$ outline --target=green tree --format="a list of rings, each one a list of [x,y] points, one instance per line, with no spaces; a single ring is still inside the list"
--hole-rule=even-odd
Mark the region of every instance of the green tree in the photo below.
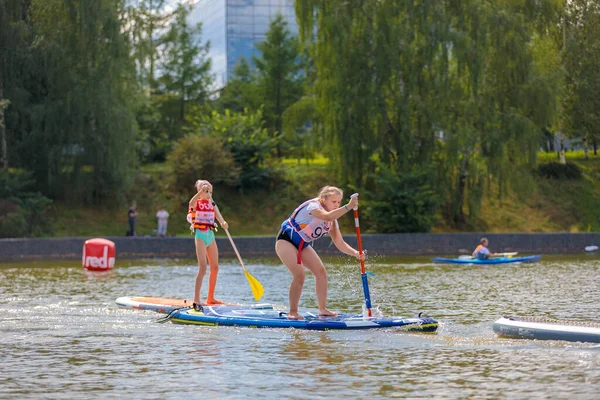
[[[170,18],[172,18],[172,12],[167,12],[166,7],[168,4],[168,0],[126,0],[127,5],[124,11],[126,22],[127,22],[123,29],[131,44],[132,55],[136,65],[137,75],[142,88],[156,89],[155,73],[159,55],[159,48],[161,44],[159,37],[160,31],[165,29]]]
[[[560,71],[543,66],[556,52],[545,58],[535,51],[551,42],[563,2],[555,0],[532,2],[497,1],[492,3],[476,1],[450,2],[400,2],[393,0],[368,0],[360,2],[337,2],[325,0],[296,2],[296,10],[303,40],[311,39],[316,26],[315,65],[318,77],[314,86],[323,132],[333,151],[333,161],[339,172],[342,184],[371,189],[376,185],[372,178],[380,162],[399,175],[432,165],[439,165],[438,190],[442,196],[449,219],[455,223],[465,222],[465,203],[472,218],[476,216],[484,191],[496,181],[502,194],[508,184],[514,186],[531,180],[530,168],[534,163],[542,128],[552,125],[558,114]]]
[[[235,66],[231,77],[221,92],[218,102],[219,109],[223,111],[228,109],[234,112],[242,112],[247,109],[250,112],[255,112],[259,110],[262,104],[262,97],[257,82],[256,76],[252,73],[250,65],[243,56]]]
[[[170,179],[170,190],[175,199],[175,204],[180,205],[183,209],[187,209],[187,201],[192,197],[195,183],[197,179],[209,179],[213,185],[223,184],[233,186],[239,177],[239,171],[235,165],[231,152],[223,147],[222,141],[216,138],[197,135],[188,135],[179,139],[167,157],[167,164],[172,172]]]
[[[164,124],[168,127],[169,139],[176,139],[182,136],[186,118],[186,105],[191,104],[202,104],[207,101],[209,94],[209,89],[212,79],[210,72],[211,61],[206,58],[210,43],[201,44],[201,23],[191,27],[188,22],[190,7],[180,4],[174,14],[174,19],[169,29],[161,38],[163,44],[161,70],[164,71],[160,78],[160,90],[164,96],[163,101],[159,107],[164,119]]]
[[[52,233],[52,223],[47,214],[48,207],[52,204],[51,200],[43,195],[37,190],[36,183],[30,172],[15,172],[15,173],[0,171],[0,237],[27,237],[44,236]]]
[[[431,168],[427,170],[413,171],[399,174],[380,164],[374,177],[375,185],[375,191],[369,194],[366,204],[366,215],[370,223],[370,230],[380,233],[409,232],[428,232],[439,217],[438,213],[440,197],[435,189],[434,176],[431,172]]]
[[[24,118],[20,117],[19,113],[23,108],[22,104],[29,95],[25,86],[25,81],[27,74],[27,59],[30,51],[32,27],[26,19],[28,7],[28,3],[23,0],[7,0],[0,2],[0,165],[4,171],[8,171],[9,164],[19,166],[19,144],[24,136],[27,123]],[[11,157],[9,161],[9,148]]]
[[[564,50],[562,59],[566,70],[566,95],[564,100],[565,116],[564,126],[566,133],[572,136],[586,138],[592,142],[596,153],[598,140],[600,139],[600,96],[600,71],[597,67],[600,63],[600,5],[597,1],[583,0],[574,0],[567,2],[564,30]]]
[[[242,113],[234,113],[227,110],[222,114],[214,111],[210,114],[204,114],[200,112],[196,112],[190,122],[189,132],[202,137],[211,137],[221,140],[223,147],[231,152],[236,165],[239,169],[239,181],[235,183],[242,190],[268,187],[277,179],[277,170],[271,164],[271,154],[276,147],[278,139],[271,137],[264,126],[262,108],[253,113],[246,111]]]
[[[510,188],[521,194],[528,192],[533,182],[532,172],[537,160],[536,156],[544,129],[556,123],[559,114],[562,74],[554,39],[563,1],[550,1],[517,3],[510,1],[500,1],[492,4],[475,2],[462,2],[458,7],[450,8],[451,15],[462,23],[452,32],[453,54],[448,60],[449,105],[442,121],[444,173],[440,182],[446,182],[446,216],[451,224],[460,226],[468,222],[472,224],[480,211],[482,197],[487,189],[490,194],[497,193],[499,200]]]
[[[314,42],[310,39],[309,42],[303,46],[302,53],[302,69],[304,74],[303,85],[303,95],[293,104],[286,109],[283,115],[283,129],[286,134],[286,141],[287,147],[293,150],[293,154],[297,157],[299,161],[303,158],[307,160],[314,158],[315,152],[328,153],[327,144],[320,134],[321,126],[321,115],[313,91],[313,87],[315,83],[317,76],[313,58],[311,51],[314,47]]]
[[[121,3],[107,0],[92,2],[86,1],[76,2],[65,0],[31,0],[21,8],[23,19],[31,28],[32,38],[29,45],[19,51],[26,52],[19,77],[21,89],[16,91],[8,111],[7,130],[15,138],[14,153],[19,167],[32,171],[41,190],[55,198],[64,198],[68,192],[79,202],[83,200],[118,199],[115,193],[122,193],[128,184],[129,172],[134,160],[131,150],[136,131],[132,93],[137,93],[137,86],[126,40],[121,33]]]
[[[172,144],[168,136],[168,131],[161,122],[163,121],[160,108],[165,101],[165,96],[157,92],[158,84],[156,77],[156,71],[159,60],[162,43],[161,32],[165,30],[173,17],[173,11],[167,11],[168,0],[127,0],[124,14],[125,22],[123,30],[130,44],[132,57],[135,64],[136,74],[141,90],[137,96],[136,119],[138,126],[138,135],[136,139],[136,151],[141,161],[164,161],[166,155]],[[171,100],[171,96],[166,96],[166,100]]]
[[[300,50],[298,39],[290,35],[287,23],[280,14],[270,23],[270,28],[266,35],[266,40],[258,44],[257,48],[260,53],[260,57],[254,57],[258,78],[258,84],[262,90],[264,109],[264,117],[267,129],[273,137],[283,136],[283,115],[286,109],[300,99],[303,94],[303,77],[301,70]],[[277,148],[278,157],[283,156],[281,147],[278,143]]]

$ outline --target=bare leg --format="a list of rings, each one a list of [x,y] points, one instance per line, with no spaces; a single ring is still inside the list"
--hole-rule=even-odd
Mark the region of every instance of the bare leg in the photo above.
[[[215,240],[207,249],[207,253],[210,266],[209,286],[208,291],[207,304],[212,305],[225,304],[214,297],[214,293],[216,286],[217,278],[219,270],[218,261],[219,263],[218,248]]]
[[[326,308],[328,285],[327,273],[321,260],[313,248],[309,246],[302,251],[302,258],[304,266],[312,272],[315,277],[315,282],[317,301],[318,301],[319,315],[324,316],[335,316],[338,314],[331,311]]]
[[[276,243],[276,252],[280,259],[292,274],[293,278],[289,290],[289,299],[290,307],[288,315],[288,318],[293,319],[305,319],[297,312],[305,278],[304,265],[297,265],[297,249],[290,243],[283,240],[278,240]]]
[[[193,302],[201,304],[200,299],[200,292],[204,277],[206,273],[207,265],[207,254],[205,243],[200,239],[196,239],[195,242],[197,259],[198,263],[198,272],[196,276],[194,294],[194,298]]]

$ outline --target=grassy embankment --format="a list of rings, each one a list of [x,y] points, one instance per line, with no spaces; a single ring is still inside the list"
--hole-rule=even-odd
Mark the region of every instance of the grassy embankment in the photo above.
[[[538,179],[536,186],[528,196],[508,195],[501,202],[495,197],[485,197],[480,217],[470,230],[485,232],[571,232],[600,231],[600,156],[592,156],[586,161],[582,152],[568,152],[566,156],[569,162],[577,164],[584,174],[581,180],[569,181]],[[214,198],[230,226],[230,232],[234,235],[275,235],[282,219],[286,217],[300,201],[314,195],[323,184],[336,182],[330,175],[326,160],[321,158],[307,163],[298,164],[296,160],[285,161],[285,172],[293,184],[269,192],[229,193],[215,186]],[[184,211],[174,212],[175,206],[169,198],[166,183],[168,172],[165,166],[156,164],[143,167],[136,177],[135,185],[126,198],[138,204],[138,216],[136,225],[137,235],[151,235],[156,228],[155,212],[162,204],[171,214],[169,221],[168,234],[190,237]],[[107,236],[124,236],[127,230],[127,207],[117,210],[98,208],[73,209],[60,203],[53,206],[50,214],[54,222],[54,236],[61,237],[71,236],[84,237]],[[556,153],[540,154],[540,163],[559,161]],[[442,221],[432,230],[436,232],[453,231]],[[352,222],[350,218],[342,224],[343,232],[352,233]],[[368,225],[362,230],[368,232]],[[190,198],[194,193],[190,189]]]
[[[213,197],[228,224],[231,235],[275,235],[281,222],[297,206],[298,202],[315,195],[320,187],[331,182],[327,160],[323,158],[308,161],[284,160],[286,177],[293,183],[270,191],[249,191],[243,194],[234,193],[216,185],[214,189]],[[161,205],[170,213],[167,234],[172,235],[190,237],[189,225],[186,220],[186,209],[181,205],[177,206],[169,196],[167,179],[170,172],[164,164],[145,165],[138,171],[132,190],[125,197],[131,202],[135,201],[137,205],[136,235],[152,235],[157,226],[156,213]],[[128,205],[116,210],[99,207],[73,208],[57,202],[52,207],[50,212],[56,237],[87,237],[124,236],[128,230],[127,217]],[[194,194],[194,190],[190,187],[190,199]],[[216,235],[226,235],[220,229]]]
[[[566,152],[567,162],[576,164],[582,170],[582,178],[578,180],[554,180],[538,178],[535,189],[526,198],[520,198],[514,194],[507,197],[500,206],[496,199],[486,198],[482,210],[480,222],[476,228],[480,231],[495,232],[577,232],[600,231],[600,155],[595,156],[590,151],[590,158],[586,161],[583,151]],[[558,162],[558,155],[554,153],[539,153],[539,163]]]

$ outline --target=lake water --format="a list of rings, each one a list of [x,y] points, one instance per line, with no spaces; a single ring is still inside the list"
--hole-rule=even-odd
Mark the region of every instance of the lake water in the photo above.
[[[384,315],[414,316],[422,311],[439,320],[441,326],[436,334],[408,333],[391,330],[313,332],[297,330],[208,327],[155,323],[160,314],[117,308],[115,298],[122,296],[150,296],[191,298],[196,268],[194,260],[117,260],[114,271],[97,274],[84,271],[79,262],[49,262],[0,264],[0,331],[3,347],[0,362],[0,399],[50,398],[55,399],[121,398],[134,399],[232,399],[385,398],[600,399],[600,344],[500,339],[492,331],[492,322],[503,315],[533,316],[584,321],[600,321],[600,257],[582,255],[575,257],[545,257],[541,263],[484,267],[435,265],[426,258],[369,258],[367,268],[376,275],[370,278],[372,297]],[[348,258],[326,258],[325,262],[329,272],[329,307],[334,310],[360,314],[363,299],[359,265]],[[246,260],[248,271],[266,287],[262,300],[285,311],[290,273],[274,259]],[[216,293],[222,301],[253,303],[250,289],[237,260],[223,259]],[[300,307],[315,308],[314,281],[308,274]]]

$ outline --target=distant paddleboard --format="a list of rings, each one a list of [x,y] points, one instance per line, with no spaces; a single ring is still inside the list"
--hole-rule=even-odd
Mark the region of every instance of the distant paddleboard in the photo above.
[[[503,264],[518,263],[531,262],[535,262],[540,260],[542,256],[538,255],[532,255],[534,256],[516,257],[495,257],[487,259],[482,260],[475,258],[466,256],[461,256],[458,258],[434,258],[431,260],[437,263],[462,264],[478,264],[482,265]]]
[[[587,342],[600,343],[600,322],[573,321],[555,320],[546,318],[524,317],[503,317],[494,322],[493,327],[494,332],[500,336],[512,338],[547,340],[560,340],[576,342]]]
[[[118,297],[115,301],[118,306],[125,308],[154,311],[155,312],[168,314],[177,309],[188,307],[192,307],[193,303],[191,300],[172,298],[148,297]],[[271,309],[273,308],[271,304],[252,304],[250,305],[244,305],[243,307],[250,309]],[[238,304],[225,304],[228,306],[241,306]]]

